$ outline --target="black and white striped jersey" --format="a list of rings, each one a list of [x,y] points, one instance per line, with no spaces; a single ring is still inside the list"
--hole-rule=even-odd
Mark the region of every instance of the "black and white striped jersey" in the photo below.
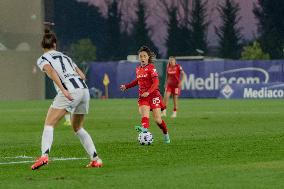
[[[54,70],[56,70],[61,81],[63,85],[68,91],[79,88],[87,88],[87,86],[83,80],[80,77],[76,70],[77,65],[73,62],[71,58],[58,51],[52,50],[50,50],[42,55],[37,61],[37,65],[43,72],[43,69],[44,65],[48,64],[52,66]],[[54,82],[55,89],[56,87],[57,92],[60,92],[60,90],[56,85]]]

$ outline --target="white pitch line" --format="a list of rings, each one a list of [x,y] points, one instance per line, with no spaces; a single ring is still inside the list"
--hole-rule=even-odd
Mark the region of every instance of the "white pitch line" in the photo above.
[[[90,159],[88,158],[78,158],[74,157],[72,158],[68,158],[58,157],[60,158],[55,157],[50,159],[52,160],[50,161],[62,161],[75,160],[79,160]]]
[[[24,155],[22,156],[8,157],[0,157],[0,159],[32,159],[35,157],[26,156]]]
[[[56,158],[51,158],[51,161],[65,161],[76,160],[80,160],[89,159],[87,158],[66,158],[60,157],[58,158],[54,157]],[[14,162],[0,162],[0,165],[5,165],[14,164],[18,164],[31,163],[35,161],[16,161]]]
[[[35,161],[20,161],[18,162],[0,162],[0,165],[4,165],[13,164],[18,164],[31,163]]]

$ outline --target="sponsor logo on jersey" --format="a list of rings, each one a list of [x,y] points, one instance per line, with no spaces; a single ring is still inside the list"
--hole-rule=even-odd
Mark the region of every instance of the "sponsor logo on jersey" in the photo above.
[[[149,74],[137,74],[137,78],[146,78],[148,75]]]
[[[68,74],[64,74],[64,78],[73,77],[79,76],[76,74],[66,73]]]

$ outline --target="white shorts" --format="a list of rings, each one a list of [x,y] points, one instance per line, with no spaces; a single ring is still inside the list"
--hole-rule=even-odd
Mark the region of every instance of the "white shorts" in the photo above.
[[[52,104],[51,105],[52,108],[57,109],[64,109],[69,112],[73,114],[88,114],[89,106],[90,95],[88,89],[75,89],[71,91],[69,91],[72,97],[73,97],[73,101],[68,100],[61,92],[56,95]]]

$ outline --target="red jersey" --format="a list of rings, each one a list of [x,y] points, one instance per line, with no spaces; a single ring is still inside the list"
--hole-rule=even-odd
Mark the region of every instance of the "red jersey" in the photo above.
[[[138,105],[141,106],[148,106],[152,109],[160,108],[163,110],[165,107],[164,103],[163,105],[162,97],[160,93],[158,88],[159,84],[158,74],[155,68],[154,64],[150,63],[143,67],[139,65],[136,69],[136,79],[133,81],[125,85],[126,89],[139,85],[139,92]],[[146,97],[141,97],[141,95],[145,92],[149,92],[149,95]]]
[[[179,84],[181,80],[180,79],[180,74],[182,70],[182,67],[180,65],[176,64],[174,66],[168,65],[167,68],[167,85],[171,86],[172,87],[178,87],[178,83]]]
[[[148,90],[150,89],[153,83],[153,78],[158,77],[158,73],[154,65],[155,64],[150,63],[143,67],[139,65],[136,69],[136,78],[138,82],[139,88],[139,96],[145,92],[149,92]],[[158,90],[159,90],[157,86],[153,91],[154,92]]]

